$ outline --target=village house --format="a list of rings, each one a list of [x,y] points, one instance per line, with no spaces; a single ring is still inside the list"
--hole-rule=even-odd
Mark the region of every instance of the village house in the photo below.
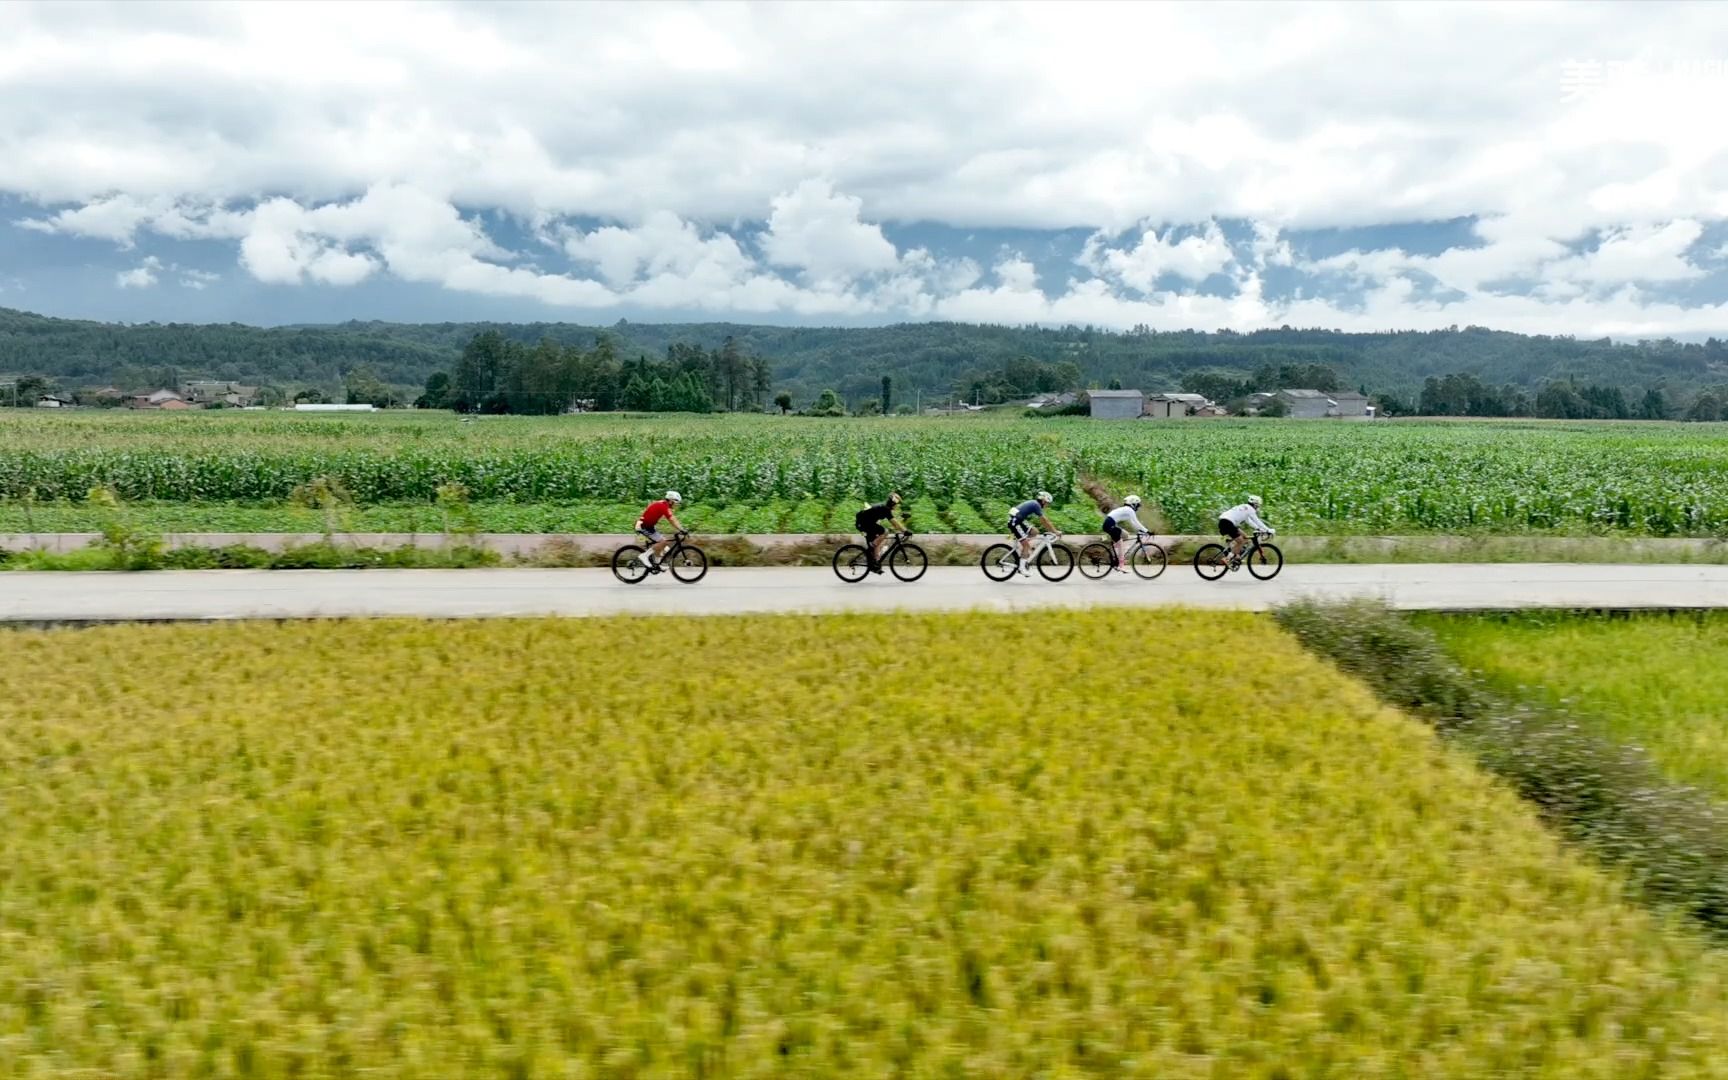
[[[1095,419],[1137,419],[1144,411],[1145,399],[1140,390],[1091,390],[1087,392],[1090,404],[1090,416]]]
[[[194,405],[207,405],[219,403],[235,407],[246,407],[255,403],[258,388],[229,381],[197,380],[184,383],[179,394],[188,402]]]
[[[1201,410],[1213,405],[1204,395],[1187,393],[1161,393],[1147,397],[1143,416],[1154,419],[1177,418],[1186,418],[1200,415]]]
[[[127,400],[127,406],[136,409],[187,409],[193,406],[173,390],[159,389],[147,394],[133,394]]]
[[[1275,401],[1283,403],[1290,418],[1318,419],[1322,418],[1367,419],[1374,416],[1366,395],[1353,391],[1322,392],[1310,389],[1282,389],[1271,393],[1255,393],[1245,400],[1245,409],[1254,412],[1263,412]]]

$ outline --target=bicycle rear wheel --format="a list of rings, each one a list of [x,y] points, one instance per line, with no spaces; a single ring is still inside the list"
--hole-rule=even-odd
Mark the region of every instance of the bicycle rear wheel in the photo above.
[[[1005,582],[1018,571],[1018,554],[1011,545],[999,543],[987,548],[981,558],[981,567],[985,575],[992,581]]]
[[[622,583],[635,584],[641,582],[651,571],[638,560],[645,550],[642,546],[627,545],[617,550],[612,557],[611,566],[614,574]]]
[[[842,581],[853,583],[863,580],[869,571],[869,558],[867,550],[863,546],[852,544],[839,548],[833,557],[832,564],[835,573]]]
[[[1064,580],[1073,572],[1075,559],[1073,551],[1065,545],[1053,544],[1039,553],[1037,565],[1038,571],[1047,581],[1058,582]]]
[[[1084,546],[1079,555],[1079,567],[1083,576],[1092,579],[1104,578],[1113,568],[1113,560],[1110,545],[1102,542],[1094,542]]]
[[[1198,575],[1206,580],[1218,580],[1228,571],[1228,560],[1224,546],[1217,543],[1209,543],[1199,548],[1194,557],[1193,565]]]
[[[1138,546],[1130,558],[1130,564],[1136,575],[1146,580],[1155,579],[1163,573],[1167,565],[1167,554],[1161,546],[1149,541]]]
[[[923,549],[914,544],[904,543],[889,558],[889,568],[896,578],[904,582],[912,582],[917,580],[927,571],[928,559]]]
[[[1260,544],[1248,554],[1246,561],[1249,572],[1259,580],[1270,580],[1278,574],[1283,564],[1283,557],[1280,549],[1272,544]]]
[[[682,546],[668,558],[667,564],[674,577],[684,583],[697,583],[707,573],[708,563],[704,552],[694,547]]]

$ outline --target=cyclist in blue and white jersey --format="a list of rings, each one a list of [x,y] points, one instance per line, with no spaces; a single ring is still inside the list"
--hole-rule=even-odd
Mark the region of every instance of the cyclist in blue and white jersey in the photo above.
[[[1038,491],[1036,498],[1018,505],[1012,510],[1009,519],[1009,532],[1016,542],[1019,555],[1019,571],[1022,576],[1030,576],[1028,560],[1031,551],[1032,537],[1038,534],[1038,528],[1031,523],[1033,518],[1039,519],[1050,532],[1056,535],[1061,535],[1047,516],[1046,508],[1054,499],[1048,491]]]

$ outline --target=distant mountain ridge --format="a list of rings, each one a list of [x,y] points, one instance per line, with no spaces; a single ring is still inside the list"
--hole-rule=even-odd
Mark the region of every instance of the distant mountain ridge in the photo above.
[[[715,349],[728,337],[774,363],[776,389],[789,389],[800,401],[830,387],[847,397],[874,395],[884,374],[893,378],[897,396],[948,394],[1023,356],[1048,364],[1074,362],[1088,384],[1175,390],[1186,375],[1203,371],[1246,373],[1268,364],[1326,364],[1349,385],[1414,398],[1428,377],[1459,372],[1532,391],[1554,380],[1619,386],[1629,391],[1660,385],[1677,395],[1728,381],[1728,342],[1683,343],[1667,339],[1632,344],[1526,335],[1477,327],[1373,333],[1284,328],[1251,332],[1152,331],[925,323],[863,328],[787,327],[726,323],[587,325],[549,322],[404,324],[376,322],[261,328],[235,324],[119,324],[63,319],[0,308],[0,375],[40,374],[66,386],[112,384],[128,390],[197,377],[286,386],[339,386],[345,371],[366,364],[384,381],[406,387],[420,386],[433,371],[448,370],[464,343],[481,330],[497,330],[514,340],[590,344],[600,333],[612,334],[622,356],[663,355],[676,341]]]

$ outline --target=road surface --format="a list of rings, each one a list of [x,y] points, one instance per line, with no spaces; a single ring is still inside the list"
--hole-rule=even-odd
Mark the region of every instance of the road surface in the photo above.
[[[558,569],[55,572],[0,573],[0,621],[25,623],[379,616],[461,617],[916,610],[1027,610],[1045,607],[1150,607],[1173,605],[1258,611],[1304,597],[1324,599],[1378,598],[1404,609],[1615,608],[1728,608],[1728,565],[1406,564],[1400,565],[1289,565],[1273,582],[1258,582],[1242,571],[1217,582],[1203,582],[1188,565],[1174,565],[1155,582],[1120,576],[1094,583],[1075,574],[1061,584],[1033,578],[994,584],[972,567],[932,567],[921,581],[907,585],[884,575],[853,586],[840,582],[828,568],[715,568],[697,585],[683,585],[665,574],[637,586],[620,584],[604,569]]]

